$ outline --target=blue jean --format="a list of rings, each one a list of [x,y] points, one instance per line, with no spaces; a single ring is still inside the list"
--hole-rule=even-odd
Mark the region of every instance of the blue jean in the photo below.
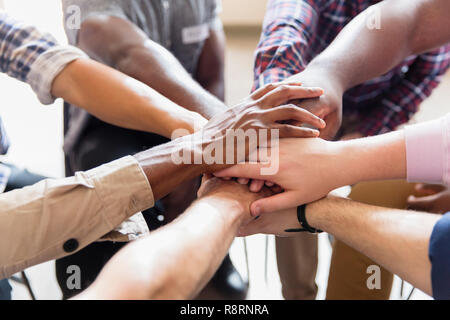
[[[0,280],[0,300],[11,300],[11,293],[12,289],[7,279],[3,279],[5,280]]]
[[[450,213],[447,213],[439,220],[435,226],[430,240],[429,251],[429,255],[432,266],[432,279],[433,295],[435,299],[442,300],[450,300],[450,250],[449,246],[450,242]]]

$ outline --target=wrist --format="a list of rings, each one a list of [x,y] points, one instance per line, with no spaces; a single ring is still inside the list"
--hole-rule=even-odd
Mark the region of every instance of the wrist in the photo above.
[[[360,166],[356,153],[360,149],[351,145],[345,141],[324,141],[327,145],[326,159],[328,162],[328,167],[331,168],[334,173],[333,179],[334,181],[333,189],[338,188],[356,183],[359,178],[358,173],[353,166]]]
[[[365,181],[399,179],[406,179],[406,150],[405,139],[403,130],[402,130],[374,137],[338,142],[342,144],[342,152],[344,160],[347,164],[346,169],[348,177],[348,184],[353,184]]]
[[[215,209],[217,213],[225,218],[230,220],[240,225],[247,215],[250,216],[249,211],[249,205],[245,206],[242,202],[236,199],[236,195],[231,194],[223,192],[224,193],[218,192],[213,194],[205,196],[198,200],[199,201],[208,204]]]
[[[329,94],[329,91],[331,91],[342,97],[346,89],[344,83],[343,79],[339,75],[339,73],[335,72],[332,66],[329,66],[328,64],[313,60],[307,67],[300,75],[305,76],[305,79],[313,79],[301,84],[305,86],[315,86],[323,88],[325,90],[325,94]],[[311,83],[308,82],[311,81]]]
[[[322,230],[325,232],[329,232],[329,225],[333,224],[333,220],[336,215],[332,215],[335,213],[343,206],[344,206],[347,199],[340,198],[329,196],[327,198],[311,203],[306,206],[305,215],[306,219],[311,227]]]

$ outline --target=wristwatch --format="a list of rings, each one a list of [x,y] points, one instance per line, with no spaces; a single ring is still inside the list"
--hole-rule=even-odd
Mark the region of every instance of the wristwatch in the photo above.
[[[297,207],[297,217],[300,224],[303,228],[295,229],[286,229],[285,232],[289,233],[304,232],[308,232],[314,234],[322,233],[323,231],[312,227],[309,225],[306,219],[306,204]]]

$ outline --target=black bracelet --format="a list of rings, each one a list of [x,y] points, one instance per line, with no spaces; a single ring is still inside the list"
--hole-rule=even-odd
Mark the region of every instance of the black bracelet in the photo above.
[[[295,229],[288,229],[284,231],[288,233],[303,232],[308,232],[314,234],[323,232],[322,230],[316,229],[310,226],[307,221],[306,218],[306,204],[302,205],[297,208],[297,217],[300,224],[303,228]]]

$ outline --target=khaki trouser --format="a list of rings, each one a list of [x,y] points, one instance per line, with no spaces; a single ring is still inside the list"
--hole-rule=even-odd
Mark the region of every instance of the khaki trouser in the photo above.
[[[370,259],[341,242],[336,240],[333,245],[333,252],[330,269],[327,292],[327,299],[363,299],[367,300],[384,299],[389,299],[393,279],[393,275],[381,267],[381,289],[370,290],[367,286],[367,279],[371,275],[367,273],[367,267],[377,264]],[[317,264],[317,239],[315,235],[301,235],[297,237],[278,239],[276,244],[279,272],[283,290],[283,294],[286,299],[314,299],[317,291],[315,279]],[[350,198],[356,201],[379,206],[402,209],[406,208],[406,199],[413,191],[414,185],[401,181],[384,181],[358,184],[353,188]]]
[[[318,260],[318,248],[317,235],[306,233],[300,233],[294,237],[286,238],[276,238],[276,248],[278,269],[282,286],[282,292],[285,299],[290,300],[314,300],[317,294],[317,286],[315,282]]]

